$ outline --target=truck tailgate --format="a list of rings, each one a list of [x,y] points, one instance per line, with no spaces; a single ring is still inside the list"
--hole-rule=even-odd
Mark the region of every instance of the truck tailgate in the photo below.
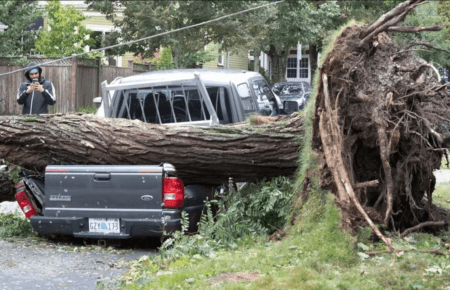
[[[62,166],[47,166],[45,176],[45,217],[81,217],[104,218],[157,218],[161,215],[163,167],[156,165],[151,166],[103,165],[66,165]]]

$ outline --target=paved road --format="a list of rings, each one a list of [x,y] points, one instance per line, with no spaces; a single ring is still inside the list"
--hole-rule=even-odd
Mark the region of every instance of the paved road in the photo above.
[[[80,245],[70,245],[70,243],[48,243],[44,242],[32,243],[28,240],[17,242],[13,242],[0,239],[0,289],[71,289],[95,289],[99,281],[111,286],[123,273],[129,269],[129,261],[137,259],[145,255],[156,254],[155,245],[146,248],[132,249],[128,245],[128,250],[114,250],[110,251],[95,246],[87,247]]]

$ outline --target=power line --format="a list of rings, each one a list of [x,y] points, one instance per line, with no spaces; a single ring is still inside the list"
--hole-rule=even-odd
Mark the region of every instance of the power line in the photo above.
[[[251,11],[259,9],[284,2],[286,0],[281,0],[276,2],[272,2],[267,4],[247,9],[230,14],[213,19],[200,23],[180,28],[150,36],[131,41],[125,43],[121,43],[102,48],[92,50],[87,52],[83,52],[78,54],[73,54],[69,56],[54,60],[42,63],[38,65],[43,66],[72,58],[84,55],[91,53],[108,50],[109,49],[131,44],[137,43],[142,41],[170,34],[176,32],[189,29],[211,23],[227,18],[231,17]],[[20,69],[6,73],[0,74],[0,77],[12,74],[30,69],[27,67],[24,68]]]

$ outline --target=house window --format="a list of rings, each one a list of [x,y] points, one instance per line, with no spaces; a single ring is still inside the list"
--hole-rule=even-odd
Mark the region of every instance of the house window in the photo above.
[[[220,54],[218,58],[218,65],[219,65],[223,66],[224,64],[223,60],[224,60],[223,54]]]
[[[287,61],[287,78],[297,78],[297,58],[288,58]]]
[[[300,60],[299,73],[299,78],[309,78],[309,59],[307,58],[303,58]]]

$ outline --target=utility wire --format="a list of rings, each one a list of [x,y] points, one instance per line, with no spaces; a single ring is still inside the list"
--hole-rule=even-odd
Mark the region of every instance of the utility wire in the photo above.
[[[223,19],[231,17],[251,11],[270,6],[271,5],[275,5],[285,1],[286,0],[280,0],[282,1],[273,2],[260,6],[247,9],[230,14],[200,23],[180,28],[165,32],[150,36],[135,40],[124,43],[121,43],[102,48],[96,49],[86,52],[75,54],[55,60],[50,61],[38,64],[39,66],[43,66],[72,58],[88,54],[107,50],[113,48],[119,47],[124,45],[128,45],[140,42],[146,40],[170,34],[176,32],[189,29],[211,23],[216,22]],[[24,68],[20,69],[6,73],[0,74],[0,77],[20,72],[29,69],[29,66]]]

